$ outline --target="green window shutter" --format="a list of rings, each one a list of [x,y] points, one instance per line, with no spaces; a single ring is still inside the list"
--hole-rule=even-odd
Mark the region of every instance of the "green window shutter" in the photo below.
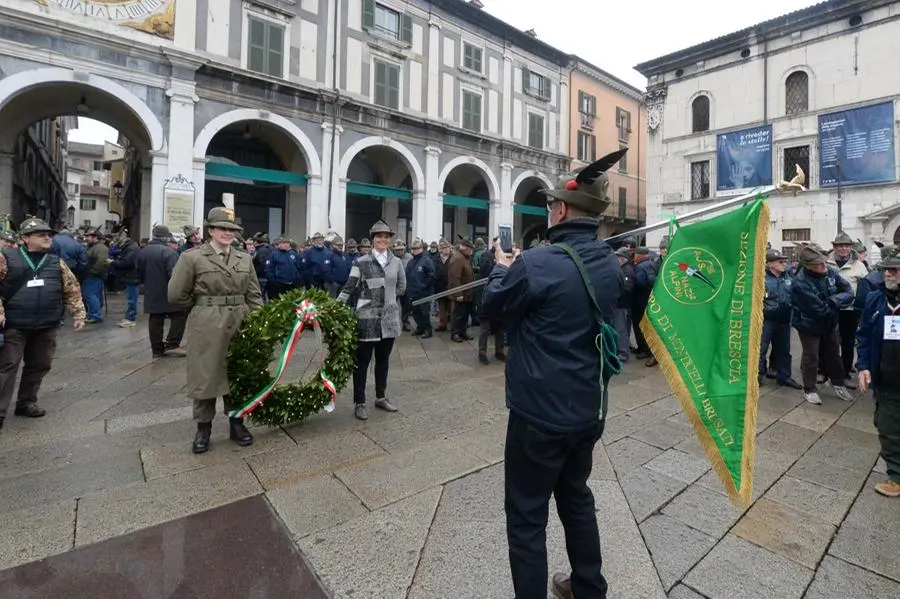
[[[530,90],[530,71],[526,67],[522,67],[522,91],[524,92]]]
[[[398,67],[390,66],[387,67],[388,79],[388,103],[389,107],[400,110],[400,80],[399,82],[400,71]]]
[[[412,17],[406,13],[401,16],[401,39],[406,43],[412,44],[413,33],[412,22]]]
[[[579,91],[578,96],[578,106],[580,111],[584,109],[585,107],[585,99],[586,95],[584,91]]]
[[[268,25],[268,74],[277,77],[283,77],[284,73],[283,68],[284,64],[284,29],[273,25]]]
[[[265,24],[258,20],[250,18],[249,23],[248,48],[248,54],[247,69],[259,72],[264,72],[266,55]]]
[[[590,138],[590,162],[596,161],[596,136],[592,135]]]
[[[374,28],[375,20],[375,0],[363,0],[362,10],[363,10],[362,19],[363,29],[368,30]]]
[[[381,62],[376,61],[374,69],[374,104],[385,106],[387,102],[387,65]]]

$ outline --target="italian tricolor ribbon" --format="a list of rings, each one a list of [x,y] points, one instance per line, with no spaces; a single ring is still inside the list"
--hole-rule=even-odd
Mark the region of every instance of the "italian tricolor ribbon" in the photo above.
[[[292,331],[284,343],[277,363],[277,367],[272,381],[250,399],[240,408],[229,412],[229,418],[242,418],[251,413],[267,399],[279,383],[292,359],[293,352],[305,329],[311,328],[315,331],[317,338],[321,338],[321,325],[318,320],[318,311],[314,303],[308,300],[303,300],[295,310],[296,319]],[[319,374],[323,385],[331,394],[331,402],[325,406],[325,411],[330,413],[335,409],[336,391],[335,385],[326,373],[323,365],[320,369]]]

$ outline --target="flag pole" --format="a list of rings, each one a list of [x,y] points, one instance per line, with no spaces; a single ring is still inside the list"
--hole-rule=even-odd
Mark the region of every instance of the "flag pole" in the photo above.
[[[761,195],[766,197],[773,192],[796,192],[805,190],[800,183],[782,181],[780,184],[757,188],[746,194],[728,199],[675,217],[676,221],[680,223],[685,221],[694,219],[740,205]],[[484,278],[413,301],[411,305],[416,306],[485,285],[489,279]],[[609,237],[603,240],[608,243],[622,240],[626,238],[665,228],[670,225],[670,221],[661,221]]]

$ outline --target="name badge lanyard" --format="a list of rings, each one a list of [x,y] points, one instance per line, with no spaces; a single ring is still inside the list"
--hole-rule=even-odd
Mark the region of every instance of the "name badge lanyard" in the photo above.
[[[48,258],[49,254],[45,254],[36,266],[33,261],[26,251],[20,246],[20,253],[26,262],[33,272],[33,279],[36,280],[40,271]]]
[[[884,321],[884,340],[888,340],[895,341],[900,340],[900,315],[897,314],[900,312],[900,305],[891,305],[888,301],[887,308],[890,313],[889,315],[885,315]]]

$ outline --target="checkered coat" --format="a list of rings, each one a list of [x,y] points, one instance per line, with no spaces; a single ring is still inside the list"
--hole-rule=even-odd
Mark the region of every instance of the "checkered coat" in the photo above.
[[[388,251],[388,262],[383,269],[372,253],[357,258],[352,265],[349,277],[337,299],[346,303],[353,297],[357,298],[356,308],[358,340],[362,342],[372,342],[401,336],[402,332],[400,303],[398,298],[405,293],[406,285],[405,269],[401,260]]]

